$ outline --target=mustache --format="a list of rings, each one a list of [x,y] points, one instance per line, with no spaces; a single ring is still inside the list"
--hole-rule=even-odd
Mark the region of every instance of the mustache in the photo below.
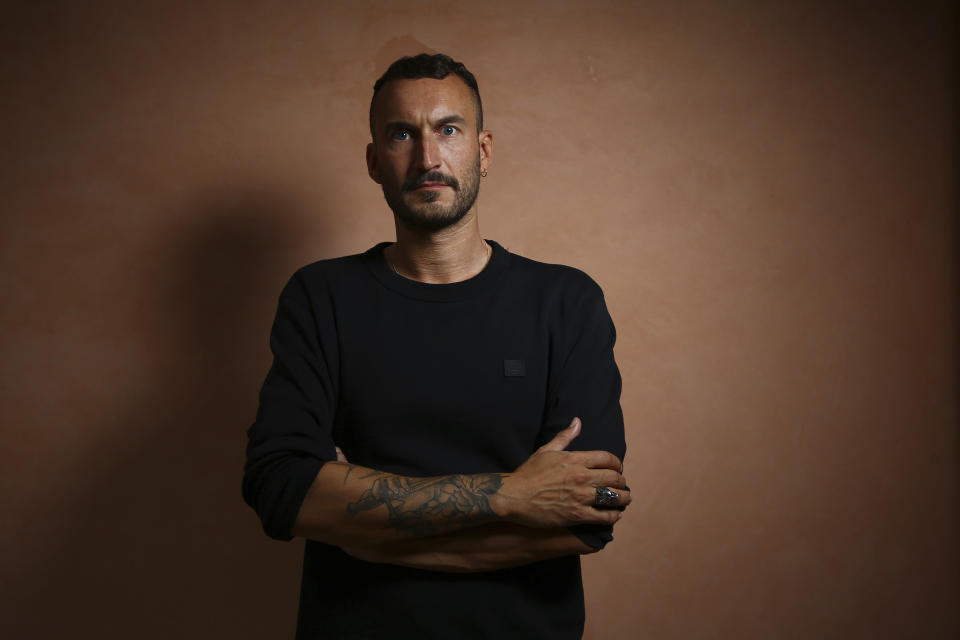
[[[406,191],[412,190],[426,183],[440,183],[451,187],[455,190],[459,190],[459,183],[457,179],[452,176],[448,176],[438,171],[430,171],[409,179],[405,181],[402,188]]]

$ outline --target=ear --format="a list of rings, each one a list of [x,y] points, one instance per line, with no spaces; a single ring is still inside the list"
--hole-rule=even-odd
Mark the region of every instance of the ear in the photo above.
[[[486,171],[492,162],[493,148],[493,133],[489,130],[483,130],[478,134],[480,155],[480,161],[481,171]]]
[[[366,146],[366,159],[368,174],[372,180],[379,184],[381,183],[377,166],[376,145],[372,142]]]

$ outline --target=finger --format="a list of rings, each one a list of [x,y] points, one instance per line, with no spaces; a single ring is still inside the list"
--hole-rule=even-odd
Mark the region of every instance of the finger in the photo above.
[[[583,487],[584,493],[593,491],[598,487],[609,487],[618,489],[627,488],[626,481],[624,477],[616,471],[608,469],[588,469],[584,471],[578,471],[567,476],[564,482],[571,485],[578,485]]]
[[[562,451],[580,434],[581,422],[579,418],[574,417],[568,427],[562,430],[550,441],[539,448],[542,451]]]
[[[597,505],[597,486],[590,494],[586,500],[592,507],[601,511],[613,509],[622,509],[629,505],[632,501],[632,496],[630,491],[625,489],[606,487],[607,489],[611,489],[617,496],[615,501],[601,505]]]
[[[620,472],[622,468],[622,464],[619,458],[607,451],[582,451],[573,453],[576,462],[588,468],[595,469],[608,469]]]
[[[632,495],[630,491],[625,489],[615,489],[616,493],[618,494],[617,505],[618,508],[622,509],[631,504],[632,500]]]
[[[623,511],[616,509],[598,509],[594,507],[587,507],[580,519],[585,524],[605,524],[610,525],[614,524],[621,519],[623,515]]]
[[[590,484],[594,487],[604,486],[616,489],[624,489],[627,487],[625,479],[623,475],[615,471],[607,469],[593,471],[590,476]]]

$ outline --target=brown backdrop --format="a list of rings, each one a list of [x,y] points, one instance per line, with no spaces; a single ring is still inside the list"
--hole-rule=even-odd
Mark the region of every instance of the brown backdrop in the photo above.
[[[627,476],[637,496],[608,551],[585,559],[589,638],[949,638],[958,633],[957,244],[956,16],[948,2],[475,2],[233,2],[7,3],[0,28],[2,240],[3,282],[2,637],[283,638],[293,632],[301,545],[269,542],[238,495],[244,440],[268,363],[267,334],[279,289],[293,269],[315,259],[357,252],[392,236],[391,218],[362,162],[372,81],[397,55],[439,49],[467,62],[479,78],[497,154],[480,198],[484,233],[524,256],[583,267],[603,285],[618,331],[628,437]]]

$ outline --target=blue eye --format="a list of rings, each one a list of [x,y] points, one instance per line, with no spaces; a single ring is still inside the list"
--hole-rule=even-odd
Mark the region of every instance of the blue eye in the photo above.
[[[402,141],[409,139],[410,135],[408,131],[404,130],[398,130],[393,134],[392,139]]]
[[[452,136],[457,132],[456,128],[450,125],[442,126],[441,132],[446,136]]]

